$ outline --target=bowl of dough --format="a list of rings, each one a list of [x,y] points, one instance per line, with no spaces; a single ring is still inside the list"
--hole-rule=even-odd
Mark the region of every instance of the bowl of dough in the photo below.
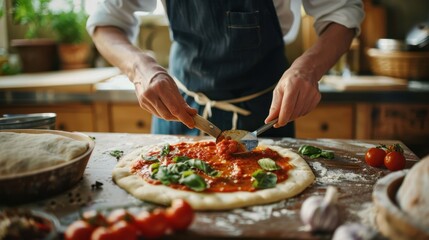
[[[0,130],[0,202],[10,203],[25,202],[47,197],[59,193],[68,189],[77,183],[83,176],[86,167],[95,145],[93,139],[83,133],[52,130],[30,129],[17,129],[13,130]]]
[[[375,208],[375,220],[377,227],[383,235],[389,239],[429,239],[429,194],[426,193],[429,186],[429,155],[419,161],[410,169],[393,172],[378,180],[374,188],[373,195],[373,200]]]

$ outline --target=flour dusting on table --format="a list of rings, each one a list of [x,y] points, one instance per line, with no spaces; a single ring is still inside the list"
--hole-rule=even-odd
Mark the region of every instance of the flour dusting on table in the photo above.
[[[323,166],[320,162],[309,162],[309,164],[316,172],[316,180],[317,182],[326,183],[337,183],[347,181],[360,182],[362,182],[360,183],[374,181],[370,179],[367,179],[363,176],[359,174],[354,173],[349,170],[337,169],[329,169],[329,170]]]

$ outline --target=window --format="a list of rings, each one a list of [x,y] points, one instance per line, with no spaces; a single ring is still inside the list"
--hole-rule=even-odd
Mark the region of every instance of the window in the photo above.
[[[83,9],[89,14],[93,13],[95,11],[97,3],[97,2],[101,0],[70,0],[72,3],[75,10]],[[69,0],[53,0],[50,4],[51,9],[54,11],[69,10],[67,4],[63,4]],[[165,12],[161,0],[157,0],[157,6],[153,13],[143,13],[148,15],[150,14],[159,15],[163,15]],[[125,1],[127,0],[122,0]]]

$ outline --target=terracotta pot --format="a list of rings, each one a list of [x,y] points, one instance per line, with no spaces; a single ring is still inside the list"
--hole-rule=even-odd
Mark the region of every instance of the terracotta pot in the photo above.
[[[15,39],[11,41],[11,46],[15,48],[19,54],[22,66],[22,70],[24,73],[41,72],[57,70],[58,68],[57,53],[56,42],[51,39]]]
[[[80,43],[82,44],[59,44],[58,49],[59,56],[61,64],[61,69],[70,69],[85,68],[89,67],[88,61],[91,53],[91,49],[89,44],[85,43]]]

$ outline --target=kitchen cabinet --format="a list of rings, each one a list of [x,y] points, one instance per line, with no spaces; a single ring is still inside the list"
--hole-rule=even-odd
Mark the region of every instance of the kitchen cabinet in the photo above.
[[[394,104],[382,103],[378,103],[374,104],[357,104],[357,112],[356,139],[399,139],[414,150],[417,154],[422,156],[428,154],[429,124],[429,104],[420,104],[414,103],[410,104],[398,103]]]
[[[93,112],[93,106],[90,104],[83,104],[78,103],[74,104],[45,105],[31,106],[27,105],[8,107],[2,107],[0,111],[1,114],[17,114],[40,113],[49,112],[56,113],[56,126],[55,126],[57,130],[72,131],[97,131],[97,128],[95,124],[95,120]]]
[[[296,120],[296,138],[327,138],[350,139],[377,139],[382,140],[397,139],[403,142],[412,149],[418,155],[422,157],[429,154],[427,141],[429,138],[429,104],[409,103],[372,103],[359,102],[355,103],[321,103],[311,112],[305,116]]]
[[[350,139],[354,138],[354,123],[355,113],[353,104],[341,104],[328,103],[324,104],[320,104],[311,112],[295,121],[296,127],[296,138],[331,138]]]
[[[138,103],[114,103],[110,105],[111,127],[111,132],[141,133],[150,133],[151,125],[151,121],[152,115],[139,107]]]

